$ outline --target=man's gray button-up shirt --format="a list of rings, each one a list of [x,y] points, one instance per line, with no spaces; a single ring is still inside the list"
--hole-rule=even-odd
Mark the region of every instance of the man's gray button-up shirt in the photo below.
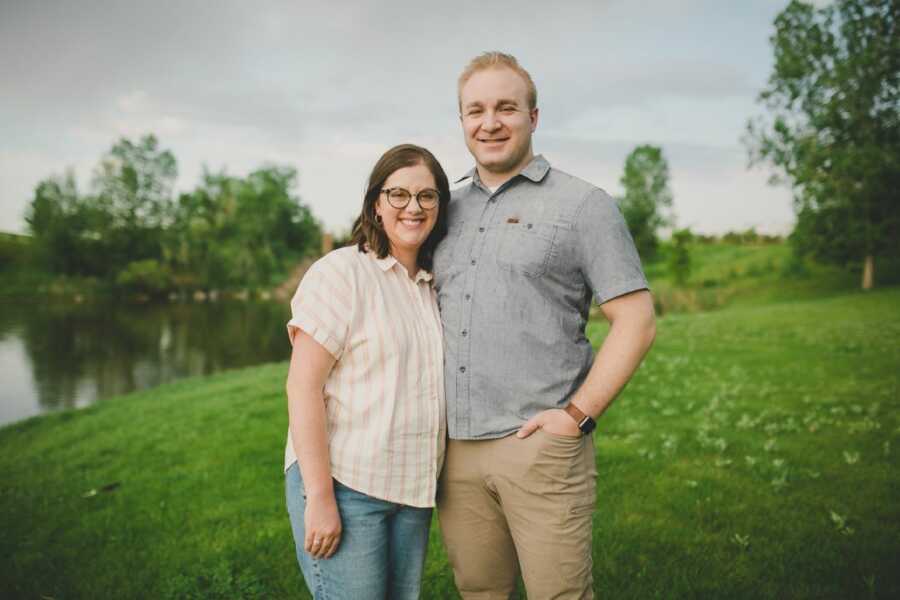
[[[537,156],[517,175],[491,193],[481,182],[475,169],[460,180],[472,180],[454,192],[449,207],[449,232],[435,252],[434,273],[443,326],[448,430],[451,439],[496,439],[515,432],[525,421],[544,409],[561,408],[583,381],[592,365],[593,351],[584,333],[592,297],[601,303],[630,292],[648,287],[630,234],[614,200],[601,189],[551,167],[542,156]]]

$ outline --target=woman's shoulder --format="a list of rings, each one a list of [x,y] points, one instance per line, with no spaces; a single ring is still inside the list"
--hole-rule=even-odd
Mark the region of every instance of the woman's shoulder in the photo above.
[[[358,278],[362,267],[366,259],[365,253],[360,252],[356,245],[338,248],[329,252],[314,262],[308,269],[304,278],[308,276],[330,278],[338,277],[348,283]]]
[[[354,244],[353,246],[345,246],[332,250],[318,259],[313,266],[342,267],[353,266],[358,260],[356,255],[361,253]]]

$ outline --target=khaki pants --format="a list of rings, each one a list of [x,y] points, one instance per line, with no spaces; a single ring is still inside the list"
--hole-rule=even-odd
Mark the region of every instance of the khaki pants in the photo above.
[[[520,568],[529,600],[592,598],[592,515],[596,500],[596,471],[593,439],[589,436],[579,438],[549,434],[540,429],[527,438],[519,439],[512,435],[501,439],[472,441],[449,440],[438,492],[438,514],[442,533],[459,592],[466,599],[508,599],[514,591],[516,578]]]

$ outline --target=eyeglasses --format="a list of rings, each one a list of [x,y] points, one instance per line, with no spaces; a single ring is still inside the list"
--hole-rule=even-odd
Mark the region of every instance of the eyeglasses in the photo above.
[[[398,187],[382,189],[381,193],[386,194],[388,202],[391,206],[397,209],[402,209],[406,208],[412,198],[411,192],[404,188]],[[440,196],[437,190],[427,188],[418,192],[415,196],[420,208],[424,210],[429,210],[435,208],[439,201]]]

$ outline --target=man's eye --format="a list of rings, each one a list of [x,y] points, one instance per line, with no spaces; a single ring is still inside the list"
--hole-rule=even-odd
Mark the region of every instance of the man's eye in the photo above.
[[[482,114],[482,110],[478,109],[471,109],[473,110],[469,110],[466,114],[466,116],[471,117],[477,116],[481,114]]]

